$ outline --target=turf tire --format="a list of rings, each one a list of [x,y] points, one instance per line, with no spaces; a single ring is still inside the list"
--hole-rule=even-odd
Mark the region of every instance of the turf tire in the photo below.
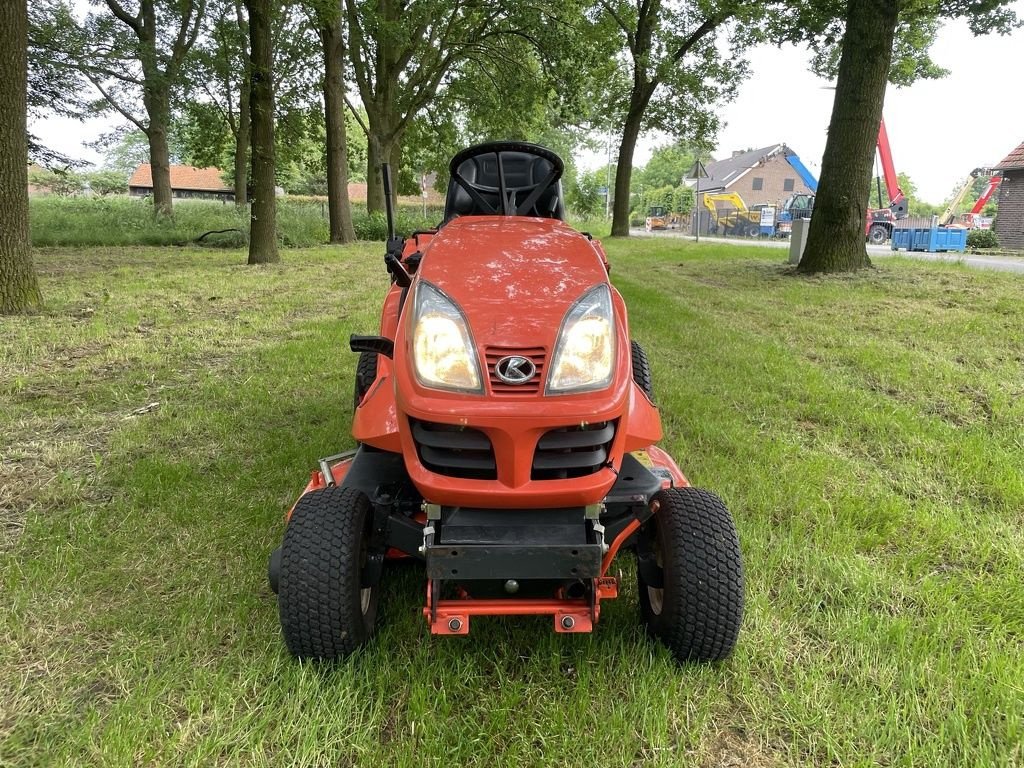
[[[355,488],[329,487],[309,492],[301,497],[296,505],[286,529],[281,549],[278,602],[281,627],[288,650],[298,658],[332,660],[346,657],[366,642],[373,632],[379,597],[379,585],[364,589],[360,581],[366,558],[372,522],[371,504],[365,494]]]
[[[744,601],[744,577],[738,537],[729,511],[717,496],[707,491],[691,488],[674,488],[661,491],[653,497],[661,506],[644,528],[660,567],[661,589],[651,588],[638,573],[639,597],[641,616],[650,634],[663,642],[679,663],[716,661],[726,658],[734,648],[742,620]]]
[[[890,236],[889,230],[884,225],[876,224],[870,227],[867,238],[870,243],[874,245],[882,245]]]
[[[365,395],[369,390],[377,376],[377,353],[364,351],[360,353],[356,371],[354,386],[354,400],[353,411],[357,408]]]
[[[652,402],[654,401],[651,371],[647,356],[642,346],[637,341],[631,341],[631,353],[633,378],[635,382],[645,393]]]

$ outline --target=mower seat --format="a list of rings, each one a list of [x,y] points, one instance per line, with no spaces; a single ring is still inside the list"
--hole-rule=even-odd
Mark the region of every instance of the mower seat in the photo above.
[[[557,177],[561,174],[560,160],[546,149],[536,148],[544,154],[535,153],[530,144],[494,142],[467,149],[453,160],[451,170],[453,178],[448,187],[444,221],[448,221],[458,216],[475,215],[501,215],[503,211],[498,164],[499,152],[501,157],[501,169],[504,175],[504,188],[513,209],[517,209],[527,201],[533,191],[557,169]],[[543,190],[527,211],[517,215],[564,219],[564,209],[560,181],[556,180]],[[477,199],[456,179],[459,175],[476,193]]]

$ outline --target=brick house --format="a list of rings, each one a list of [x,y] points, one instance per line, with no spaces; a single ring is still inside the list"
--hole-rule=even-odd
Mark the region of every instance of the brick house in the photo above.
[[[994,228],[1002,247],[1017,250],[1024,250],[1024,143],[1022,143],[994,168],[1001,173],[1003,178],[999,191],[997,213]]]
[[[701,191],[716,192],[734,192],[740,195],[748,207],[763,204],[779,204],[792,194],[807,194],[812,193],[786,158],[787,152],[792,152],[784,142],[770,146],[746,151],[734,151],[730,157],[707,163],[705,167],[710,178],[701,180]]]
[[[208,199],[227,201],[234,201],[234,189],[223,182],[221,170],[215,167],[201,168],[184,165],[170,165],[170,174],[172,197],[177,198]],[[140,197],[152,195],[153,191],[152,172],[150,163],[139,164],[130,178],[128,184],[130,195]]]

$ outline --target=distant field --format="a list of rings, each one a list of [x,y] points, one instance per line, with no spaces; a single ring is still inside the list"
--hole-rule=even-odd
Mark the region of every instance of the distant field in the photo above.
[[[104,247],[36,250],[48,310],[39,316],[0,319],[0,595],[0,765],[635,766],[1015,766],[1024,762],[1024,313],[1020,277],[891,259],[862,275],[828,278],[796,278],[771,250],[648,239],[609,244],[614,279],[630,307],[632,335],[647,347],[669,448],[694,483],[718,491],[734,511],[746,560],[749,604],[736,655],[722,665],[680,669],[639,628],[632,563],[622,558],[623,595],[605,605],[593,636],[554,635],[547,619],[479,619],[467,639],[432,639],[421,616],[422,576],[413,567],[390,570],[380,632],[359,656],[336,666],[298,665],[285,652],[265,574],[266,555],[281,537],[283,515],[319,457],[347,448],[355,357],[345,349],[348,333],[373,331],[386,282],[379,245],[284,251],[282,264],[249,269],[239,249]]]

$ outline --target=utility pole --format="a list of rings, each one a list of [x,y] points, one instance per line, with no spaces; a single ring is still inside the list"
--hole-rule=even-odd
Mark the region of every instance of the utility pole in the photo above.
[[[684,178],[696,180],[695,189],[695,199],[694,206],[696,215],[695,230],[696,242],[699,243],[701,215],[700,181],[702,177],[708,177],[706,169],[701,162],[698,154],[693,165]]]

